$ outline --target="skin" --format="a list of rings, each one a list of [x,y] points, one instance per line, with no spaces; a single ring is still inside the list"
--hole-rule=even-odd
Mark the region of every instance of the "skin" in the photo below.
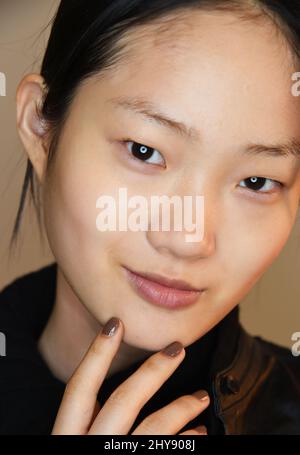
[[[180,341],[185,348],[204,335],[239,303],[278,256],[288,239],[297,214],[300,192],[299,157],[248,156],[242,152],[248,143],[274,144],[300,139],[299,122],[300,108],[298,99],[291,96],[291,75],[294,71],[292,55],[284,39],[268,21],[242,21],[229,12],[188,12],[184,22],[178,21],[158,34],[158,24],[149,24],[125,37],[128,51],[126,58],[119,66],[102,77],[93,76],[80,87],[73,102],[59,142],[51,172],[45,173],[48,147],[47,136],[35,115],[34,105],[42,96],[42,77],[36,74],[27,75],[20,83],[17,93],[17,113],[19,133],[42,188],[45,224],[49,243],[58,265],[57,290],[54,310],[39,341],[39,349],[53,373],[66,383],[71,380],[54,431],[86,433],[94,417],[95,393],[103,379],[141,359],[146,359],[135,380],[142,386],[139,392],[125,384],[117,400],[111,401],[93,429],[100,434],[126,434],[143,401],[153,394],[179,364],[182,354],[170,361],[157,352],[174,341]],[[119,187],[127,187],[129,197],[133,195],[205,195],[205,228],[203,241],[191,244],[185,241],[186,231],[98,232],[95,226],[97,198],[102,194],[117,195]],[[121,264],[140,272],[155,272],[168,277],[183,279],[195,287],[208,289],[192,307],[169,310],[152,305],[135,294],[122,273]],[[193,142],[128,111],[110,105],[107,100],[118,95],[145,96],[160,106],[169,115],[200,130],[200,138]],[[154,147],[163,157],[167,167],[135,160],[121,140],[126,139]],[[96,335],[113,315],[122,321],[122,329],[113,342]],[[156,429],[152,419],[151,429],[156,432],[163,422],[168,435],[184,426],[184,417],[173,428],[168,427],[168,412],[164,412]],[[264,186],[258,193],[245,185],[245,179],[256,176],[267,178]],[[130,402],[134,402],[129,421],[120,422],[116,412],[120,403],[126,410]],[[83,377],[92,382],[95,391],[83,399],[81,390]],[[87,351],[94,338],[101,344],[99,349]],[[154,358],[155,376],[144,366]],[[76,409],[86,409],[86,421],[76,414]],[[285,183],[283,189],[273,181]]]

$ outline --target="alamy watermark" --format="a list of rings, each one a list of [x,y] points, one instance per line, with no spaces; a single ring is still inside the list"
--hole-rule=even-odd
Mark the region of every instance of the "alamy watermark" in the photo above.
[[[0,95],[1,97],[5,97],[6,95],[6,77],[4,73],[0,72]]]
[[[193,223],[193,197],[186,195],[182,197],[177,195],[170,197],[166,195],[150,197],[150,206],[146,197],[139,195],[131,196],[128,200],[127,189],[124,187],[119,189],[118,200],[114,197],[109,195],[103,195],[98,198],[96,202],[96,208],[102,209],[96,219],[96,228],[100,231],[125,231],[129,230],[134,232],[141,231],[148,231],[150,226],[150,231],[159,231],[161,224],[163,231],[170,231],[171,207],[173,207],[174,221],[174,231],[180,231],[184,230],[190,232],[197,231],[193,234],[185,234],[185,241],[190,242],[202,241],[204,234],[204,196],[198,195],[195,197],[196,223]],[[128,214],[128,209],[135,209],[132,213]],[[162,216],[160,224],[160,209],[162,209]]]
[[[296,97],[300,96],[300,72],[296,72],[292,74],[292,80],[296,82],[292,85],[292,89],[291,91],[293,96]]]
[[[0,332],[0,357],[2,357],[6,356],[6,337],[4,333]]]
[[[294,332],[291,337],[292,342],[293,341],[296,341],[292,346],[291,350],[294,357],[300,356],[300,332]]]

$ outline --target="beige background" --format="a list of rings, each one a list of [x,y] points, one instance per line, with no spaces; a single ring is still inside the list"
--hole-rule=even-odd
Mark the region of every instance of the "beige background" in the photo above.
[[[16,131],[15,112],[15,92],[19,80],[28,72],[37,71],[46,45],[49,29],[43,31],[55,11],[58,0],[0,0],[0,71],[6,74],[6,97],[0,97],[0,129],[1,133],[0,178],[0,289],[16,277],[41,267],[54,260],[49,248],[40,244],[33,209],[28,207],[21,232],[19,251],[9,259],[8,250],[9,239],[17,209],[25,168],[26,158]],[[299,215],[291,237],[278,258],[241,304],[241,320],[249,332],[289,347],[292,345],[291,336],[293,332],[300,331],[300,275],[299,271],[300,251],[300,226]],[[273,236],[270,231],[270,241]]]

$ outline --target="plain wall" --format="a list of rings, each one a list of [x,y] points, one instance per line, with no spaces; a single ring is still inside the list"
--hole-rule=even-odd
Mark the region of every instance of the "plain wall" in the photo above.
[[[44,247],[40,244],[33,209],[28,206],[20,237],[20,248],[18,254],[9,258],[8,245],[16,213],[25,171],[26,157],[16,130],[15,94],[18,83],[25,74],[32,71],[39,71],[39,67],[48,37],[49,29],[43,31],[56,9],[59,2],[55,0],[0,0],[0,71],[6,75],[6,97],[0,97],[1,142],[0,165],[0,235],[0,289],[15,278],[52,262],[54,259],[46,243]],[[241,320],[246,329],[251,333],[281,344],[292,347],[291,334],[300,330],[300,287],[299,264],[300,253],[299,244],[300,227],[299,214],[290,239],[278,258],[241,303]],[[270,232],[270,242],[272,242],[272,232]]]

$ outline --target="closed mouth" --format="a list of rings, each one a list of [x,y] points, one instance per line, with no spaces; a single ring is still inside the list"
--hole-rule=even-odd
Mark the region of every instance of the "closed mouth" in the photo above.
[[[158,274],[147,273],[137,272],[132,270],[125,267],[128,271],[132,273],[145,279],[166,287],[167,288],[172,290],[173,289],[185,291],[199,292],[205,290],[203,289],[198,289],[192,286],[184,280],[167,278]]]

